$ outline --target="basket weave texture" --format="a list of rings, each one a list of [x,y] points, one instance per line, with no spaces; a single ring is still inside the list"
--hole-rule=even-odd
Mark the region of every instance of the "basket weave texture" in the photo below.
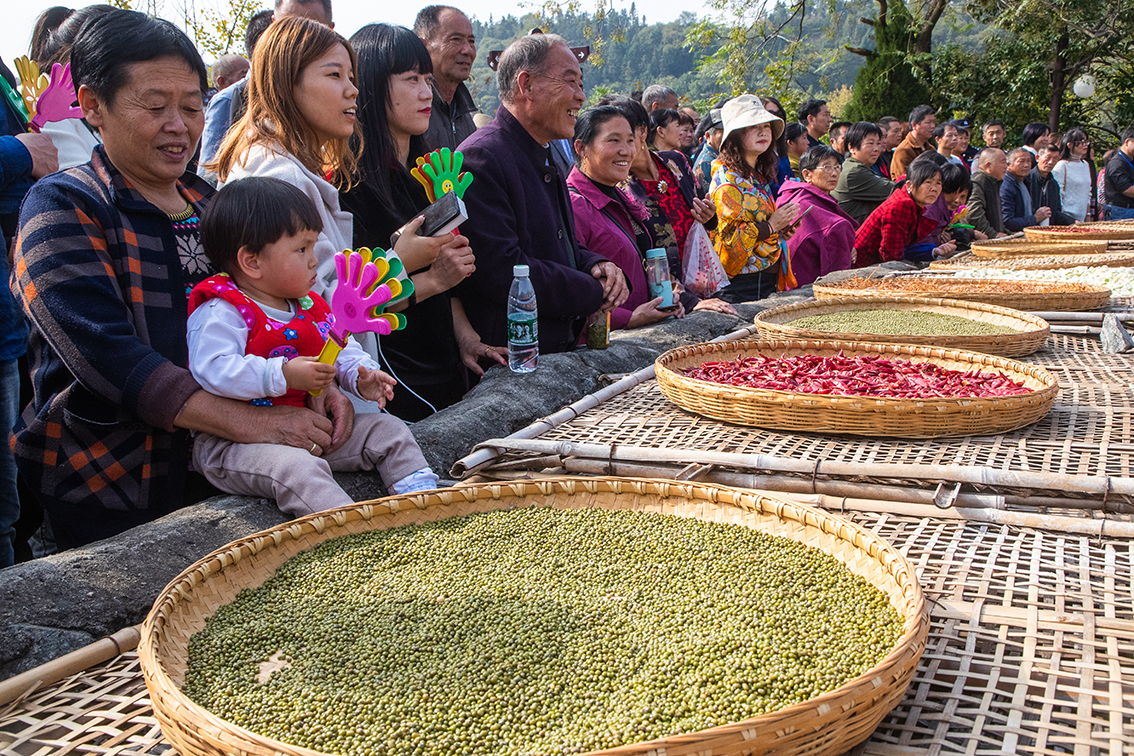
[[[1042,368],[998,357],[964,351],[902,345],[819,341],[756,340],[701,344],[669,350],[655,361],[658,386],[665,397],[685,410],[729,423],[797,432],[835,433],[892,438],[930,438],[1000,434],[1034,423],[1049,413],[1060,387],[1054,376]],[[804,355],[832,356],[840,352],[846,355],[880,355],[887,358],[932,362],[946,369],[998,371],[1032,389],[1031,393],[1005,397],[904,399],[819,395],[726,385],[687,377],[683,370],[706,363],[762,354],[771,357]]]
[[[903,280],[916,284],[918,280],[933,281],[938,287],[924,292],[881,289],[851,289],[838,286],[813,285],[813,293],[817,299],[824,300],[840,298],[929,297],[974,302],[1025,311],[1084,311],[1102,308],[1107,304],[1111,296],[1110,289],[1100,286],[1091,286],[1089,291],[1060,291],[1072,287],[1065,282],[1053,281],[1003,281],[1017,286],[1026,282],[1033,291],[1023,292],[1008,292],[992,290],[1000,279],[955,279],[942,276],[923,277],[903,276]],[[951,284],[961,287],[988,283],[990,291],[980,292],[950,291],[946,288]]]
[[[1022,229],[1026,239],[1037,241],[1094,240],[1106,241],[1111,240],[1117,241],[1134,239],[1134,225],[1129,224],[1103,221],[1090,223],[1078,224],[1074,226],[1064,227],[1036,226]],[[1079,228],[1090,233],[1078,233]]]
[[[993,258],[1010,257],[1021,255],[1037,256],[1042,255],[1075,254],[1098,254],[1107,252],[1108,242],[1106,237],[1098,240],[1092,239],[1066,238],[1071,235],[1064,234],[1062,239],[1035,238],[992,239],[985,241],[974,241],[971,245],[972,253],[979,257]]]
[[[884,296],[865,301],[856,297],[815,300],[768,309],[755,316],[755,323],[761,337],[773,339],[801,339],[910,344],[969,350],[1009,357],[1027,356],[1041,348],[1050,333],[1050,327],[1045,320],[1013,309],[954,299]],[[803,317],[862,309],[895,309],[930,312],[956,316],[1017,329],[1018,333],[983,335],[897,335],[833,332],[792,326],[789,322]]]
[[[1109,251],[1103,254],[1085,255],[1074,255],[1022,256],[1010,258],[981,258],[970,256],[933,261],[930,265],[930,270],[954,270],[974,268],[996,268],[1012,270],[1033,270],[1060,269],[1080,266],[1103,267],[1127,267],[1134,266],[1134,251]]]
[[[160,595],[143,626],[139,654],[145,679],[163,733],[182,756],[219,756],[238,753],[253,756],[317,756],[317,752],[271,740],[225,722],[193,703],[181,691],[189,639],[216,609],[230,602],[240,590],[260,586],[287,558],[337,536],[506,508],[544,506],[568,509],[593,507],[660,513],[740,525],[800,542],[828,553],[883,592],[904,621],[903,634],[893,651],[875,667],[835,690],[769,714],[712,729],[596,752],[605,756],[664,753],[668,756],[732,756],[736,754],[839,754],[864,741],[903,696],[925,648],[929,625],[927,608],[912,565],[884,540],[850,523],[815,508],[712,485],[616,478],[548,479],[530,483],[480,484],[362,503],[303,518],[235,542],[197,562],[172,581]]]

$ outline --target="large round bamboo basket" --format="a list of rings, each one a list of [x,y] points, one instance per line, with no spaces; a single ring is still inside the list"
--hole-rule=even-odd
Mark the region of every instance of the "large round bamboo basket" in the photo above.
[[[1006,433],[1038,421],[1048,413],[1060,388],[1054,375],[1042,368],[1003,358],[970,352],[921,346],[830,341],[755,340],[700,344],[671,350],[656,358],[655,367],[660,391],[670,400],[685,410],[726,422],[792,432],[811,432],[899,438],[932,438]],[[820,395],[732,386],[687,377],[683,371],[701,364],[763,354],[771,357],[805,355],[832,356],[841,352],[846,355],[880,355],[887,358],[932,362],[948,370],[1000,372],[1032,389],[1031,393],[997,398],[945,398],[907,399]]]
[[[237,753],[252,756],[318,756],[317,752],[274,741],[230,724],[196,705],[181,692],[189,640],[216,609],[230,602],[241,589],[259,586],[287,559],[332,537],[506,508],[546,506],[567,509],[594,507],[661,513],[746,526],[819,548],[880,589],[904,620],[904,631],[896,647],[877,666],[833,691],[776,712],[716,728],[598,752],[604,756],[626,756],[664,753],[668,756],[729,756],[753,753],[754,743],[765,754],[840,754],[866,739],[885,715],[902,699],[925,647],[929,621],[924,599],[912,565],[887,543],[859,527],[817,509],[720,486],[618,478],[564,478],[528,482],[480,484],[356,504],[287,523],[230,544],[192,565],[165,587],[143,625],[139,654],[144,676],[162,732],[182,756],[219,756]]]
[[[964,349],[1003,356],[1016,357],[1031,354],[1041,348],[1050,333],[1050,327],[1045,320],[1013,309],[954,299],[885,296],[867,299],[853,297],[808,301],[765,310],[754,318],[760,337],[774,339],[809,339],[929,345],[945,348]],[[864,309],[892,309],[929,312],[962,317],[977,321],[1017,329],[1015,333],[984,335],[895,335],[864,333],[841,333],[792,326],[790,322],[803,317]]]
[[[1117,241],[1134,239],[1134,225],[1125,223],[1104,222],[1098,222],[1078,224],[1073,226],[1042,226],[1028,227],[1022,230],[1026,239],[1037,241],[1096,240],[1108,241],[1112,240]]]
[[[1111,290],[1105,287],[1056,281],[1019,281],[1007,279],[964,279],[937,275],[927,276],[902,276],[892,279],[876,279],[879,288],[845,288],[839,284],[827,285],[813,284],[813,293],[817,299],[859,298],[872,299],[882,297],[927,297],[974,302],[1025,311],[1086,311],[1105,307],[1111,296]],[[886,281],[899,281],[910,288],[900,289],[886,288]],[[1020,288],[1025,285],[1028,291],[1005,291],[1004,287]],[[924,288],[920,291],[918,284],[924,282]],[[961,289],[983,289],[978,291]]]
[[[1099,254],[1107,252],[1108,243],[1106,239],[1097,240],[1072,238],[1060,239],[1034,239],[1026,238],[994,239],[972,242],[971,247],[972,253],[978,257],[997,258],[1020,256],[1034,256],[1068,254],[1084,255],[1089,254]]]
[[[1077,255],[1021,256],[1009,258],[981,258],[970,256],[933,261],[930,265],[930,270],[954,270],[976,268],[998,268],[1012,270],[1038,270],[1070,268],[1079,266],[1102,267],[1127,267],[1134,266],[1134,251],[1109,251],[1101,254]]]

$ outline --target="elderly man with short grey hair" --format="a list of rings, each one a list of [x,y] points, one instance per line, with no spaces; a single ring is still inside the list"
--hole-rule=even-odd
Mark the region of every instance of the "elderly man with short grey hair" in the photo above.
[[[476,130],[474,115],[480,111],[465,83],[470,77],[477,50],[475,37],[471,23],[467,16],[457,8],[441,5],[430,5],[419,11],[413,29],[429,50],[433,66],[432,88],[433,98],[429,126],[425,135],[427,144],[434,149],[446,147],[453,149]]]
[[[676,110],[679,106],[679,98],[676,92],[672,88],[662,85],[652,85],[643,90],[642,103],[648,112],[655,110],[666,109]]]
[[[555,34],[528,35],[512,43],[500,56],[496,79],[503,104],[492,121],[460,144],[465,169],[475,177],[464,196],[469,218],[460,227],[478,253],[476,270],[457,290],[469,320],[484,343],[501,345],[507,340],[507,302],[515,264],[528,264],[537,299],[539,348],[542,353],[566,352],[576,345],[586,317],[599,310],[610,311],[624,302],[629,294],[624,275],[618,266],[577,244],[574,217],[564,177],[549,153],[552,140],[573,138],[576,118],[585,101],[580,64],[565,41]]]

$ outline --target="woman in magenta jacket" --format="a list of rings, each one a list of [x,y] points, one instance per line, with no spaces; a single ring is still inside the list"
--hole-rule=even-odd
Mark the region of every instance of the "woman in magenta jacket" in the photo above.
[[[618,185],[627,180],[637,146],[634,132],[622,111],[615,106],[600,106],[583,112],[576,121],[575,139],[576,163],[567,180],[576,224],[576,234],[579,244],[617,264],[626,276],[631,292],[626,302],[611,313],[611,329],[637,328],[657,322],[671,316],[680,318],[693,309],[721,309],[722,303],[716,300],[703,301],[690,292],[682,291],[677,311],[666,312],[658,310],[663,298],[649,299],[643,264],[645,252],[656,245],[647,227],[648,209]]]
[[[830,193],[838,183],[841,167],[837,153],[827,145],[818,145],[809,149],[800,159],[801,181],[786,181],[781,188],[779,198],[783,203],[799,203],[801,213],[807,212],[788,241],[792,269],[799,286],[804,286],[831,272],[852,268],[855,235],[858,225],[839,205]]]

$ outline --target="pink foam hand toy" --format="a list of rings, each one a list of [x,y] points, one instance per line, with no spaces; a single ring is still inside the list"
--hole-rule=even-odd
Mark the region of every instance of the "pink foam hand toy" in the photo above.
[[[78,118],[82,118],[82,110],[74,105],[76,94],[70,71],[70,64],[62,65],[56,62],[52,67],[48,85],[39,97],[35,107],[36,111],[29,124],[30,129],[38,133],[46,123]]]
[[[375,332],[381,335],[387,335],[406,326],[406,319],[400,314],[382,312],[385,307],[412,295],[413,285],[410,280],[400,281],[395,277],[404,269],[399,259],[388,261],[382,256],[374,257],[373,251],[368,248],[357,250],[345,250],[334,255],[338,281],[330,307],[335,320],[329,331],[329,336],[317,360],[332,366],[346,343],[347,337],[353,332]],[[383,256],[384,251],[376,250]]]

